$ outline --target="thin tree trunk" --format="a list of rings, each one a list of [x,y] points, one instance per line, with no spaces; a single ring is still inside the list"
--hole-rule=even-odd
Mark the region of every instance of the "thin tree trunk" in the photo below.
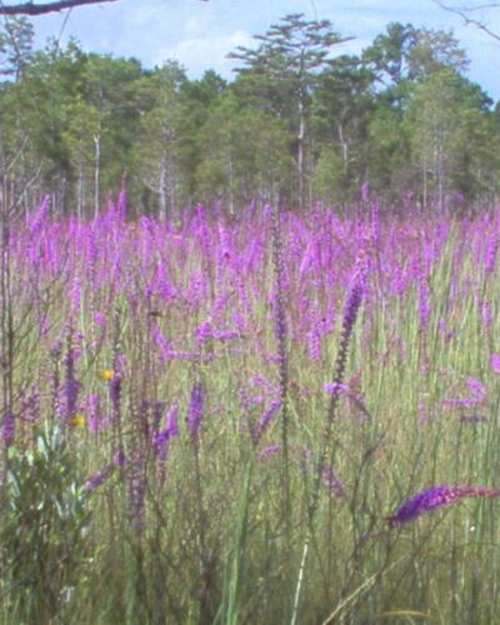
[[[231,151],[229,151],[228,158],[229,185],[229,207],[230,215],[233,216],[235,212],[234,191],[233,187],[234,181],[233,162],[232,158]]]
[[[423,167],[423,210],[425,211],[427,210],[428,196],[428,170],[427,159],[425,155],[424,154]]]
[[[83,158],[80,158],[79,167],[78,187],[77,196],[77,215],[79,220],[81,220],[83,215],[84,201],[84,173]]]
[[[305,120],[303,96],[300,97],[299,104],[299,127],[297,139],[298,143],[297,162],[298,168],[299,190],[299,206],[300,210],[304,210],[305,194],[305,183],[304,160],[304,148],[305,126]]]
[[[167,158],[164,153],[161,158],[160,164],[159,187],[159,203],[160,215],[161,219],[166,220],[168,216],[167,191],[166,193],[167,177]]]
[[[101,148],[101,139],[100,135],[94,135],[95,153],[95,161],[94,184],[94,217],[97,218],[100,212],[100,170]]]

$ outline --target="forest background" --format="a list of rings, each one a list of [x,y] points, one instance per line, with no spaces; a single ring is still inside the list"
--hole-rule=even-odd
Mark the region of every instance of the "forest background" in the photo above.
[[[174,59],[148,70],[135,58],[122,58],[85,51],[75,39],[64,44],[52,37],[41,50],[36,48],[33,22],[25,16],[5,17],[0,33],[1,71],[0,100],[0,165],[5,193],[28,213],[49,193],[54,214],[99,215],[111,193],[125,183],[135,213],[177,218],[196,203],[220,203],[232,213],[251,202],[274,203],[278,200],[290,208],[308,208],[320,201],[346,211],[370,188],[389,206],[395,198],[407,198],[423,209],[462,211],[491,204],[499,194],[498,170],[500,155],[500,105],[466,75],[470,59],[452,32],[393,22],[358,54],[343,54],[343,46],[350,38],[337,31],[329,20],[309,20],[301,13],[287,15],[256,37],[253,47],[238,47],[229,55],[240,63],[231,82],[208,67],[201,78],[190,80],[184,67]]]

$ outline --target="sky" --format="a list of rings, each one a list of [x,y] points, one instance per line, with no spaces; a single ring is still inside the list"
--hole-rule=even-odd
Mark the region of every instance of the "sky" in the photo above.
[[[339,51],[346,53],[359,52],[371,43],[376,36],[384,31],[387,24],[396,21],[430,28],[452,30],[468,53],[471,63],[468,75],[470,79],[480,84],[494,100],[500,100],[500,43],[472,26],[465,26],[460,18],[439,8],[432,0],[285,0],[119,0],[115,2],[76,8],[68,16],[67,12],[33,18],[38,46],[43,46],[48,36],[55,36],[64,42],[71,36],[75,37],[86,51],[140,59],[144,67],[151,68],[169,59],[176,59],[184,66],[190,79],[200,78],[206,69],[213,69],[227,79],[232,79],[234,63],[226,58],[227,53],[239,45],[251,47],[254,43],[253,36],[264,32],[287,13],[304,13],[308,19],[328,19],[341,35],[354,37],[352,42],[344,44]],[[485,19],[492,30],[500,34],[500,7],[475,16]],[[459,0],[447,0],[456,5]]]

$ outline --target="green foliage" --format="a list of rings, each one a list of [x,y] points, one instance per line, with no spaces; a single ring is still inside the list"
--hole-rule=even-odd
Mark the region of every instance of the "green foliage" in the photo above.
[[[180,163],[183,140],[182,128],[185,116],[185,109],[180,92],[182,86],[187,80],[184,71],[177,63],[171,62],[142,79],[139,87],[140,99],[143,107],[140,123],[141,142],[135,148],[135,175],[139,177],[147,190],[155,195],[160,214],[165,218],[177,212],[177,208],[187,203],[181,192],[182,171]]]
[[[363,59],[377,75],[378,79],[388,86],[398,86],[404,82],[420,80],[444,69],[449,69],[459,72],[464,71],[469,64],[464,50],[460,47],[457,39],[450,32],[415,27],[411,24],[404,25],[396,22],[388,25],[385,33],[377,36],[372,45],[365,49],[363,53]]]
[[[82,568],[88,555],[86,537],[90,519],[87,498],[75,461],[74,454],[70,451],[59,426],[48,426],[34,430],[34,444],[27,449],[9,448],[8,452],[6,481],[3,496],[4,501],[0,531],[2,547],[0,553],[4,570],[2,592],[13,619],[20,624],[33,625],[47,622],[61,614],[70,602],[71,595],[82,579]]]
[[[291,153],[296,162],[297,174],[297,187],[288,199],[290,205],[297,203],[300,208],[304,208],[306,195],[306,178],[308,155],[311,100],[312,93],[318,81],[318,73],[330,64],[332,48],[337,45],[348,40],[333,30],[331,22],[327,20],[305,20],[303,14],[289,14],[282,19],[281,23],[273,24],[265,34],[256,37],[260,44],[257,50],[240,47],[228,57],[240,60],[245,64],[238,71],[244,79],[240,86],[247,95],[251,92],[250,99],[255,101],[255,105],[269,108],[268,100],[274,114],[281,120],[285,119],[294,138]]]
[[[228,207],[234,211],[236,206],[242,206],[254,199],[257,189],[263,201],[271,201],[275,200],[281,188],[285,188],[290,170],[289,142],[292,140],[281,122],[266,112],[241,106],[233,92],[227,92],[211,110],[208,118],[199,135],[199,145],[200,161],[197,171],[197,186],[201,198],[206,200],[215,197],[223,200]]]
[[[247,545],[247,537],[249,522],[249,511],[250,489],[252,477],[252,466],[250,462],[246,469],[242,486],[238,512],[239,516],[235,525],[235,532],[233,545],[226,558],[226,567],[224,579],[223,601],[213,625],[238,625],[239,621],[240,595],[244,587],[245,553]]]
[[[313,188],[313,196],[316,198],[323,198],[330,204],[338,204],[348,200],[349,187],[347,173],[343,159],[337,148],[332,147],[323,147],[315,169],[314,176],[312,184]]]
[[[278,196],[289,206],[309,207],[311,200],[333,197],[356,198],[364,181],[390,199],[406,191],[423,197],[425,206],[433,199],[460,193],[468,202],[494,197],[498,187],[495,174],[500,156],[500,125],[487,95],[463,75],[469,64],[465,52],[451,32],[419,28],[411,24],[393,23],[358,55],[334,55],[337,44],[349,39],[336,31],[328,20],[308,20],[301,14],[289,14],[255,38],[256,48],[237,47],[228,57],[241,61],[234,82],[229,85],[211,69],[200,79],[191,81],[177,61],[166,61],[159,67],[147,71],[138,61],[84,52],[75,40],[63,46],[52,39],[43,50],[34,50],[32,27],[25,19],[8,20],[0,32],[0,49],[5,75],[15,78],[0,87],[0,159],[11,194],[19,198],[26,211],[31,209],[48,193],[52,194],[54,209],[61,213],[97,214],[110,193],[115,193],[126,179],[132,206],[140,213],[177,215],[200,200],[208,203],[224,198],[235,212],[249,200],[275,201]],[[343,180],[335,182],[336,193],[325,181],[325,154],[341,154]],[[434,133],[439,106],[432,113],[432,101],[451,106],[452,117]],[[447,157],[431,158],[432,146]],[[439,93],[439,76],[445,76],[444,90]],[[442,129],[448,137],[437,137]]]
[[[32,56],[34,44],[34,29],[32,23],[25,17],[16,17],[5,17],[4,27],[4,31],[0,36],[0,52],[3,57],[3,67],[0,73],[7,76],[13,76],[17,81],[30,62]]]
[[[433,201],[443,206],[445,194],[455,189],[473,198],[479,176],[474,157],[479,151],[481,146],[489,143],[489,117],[483,112],[487,102],[484,94],[455,72],[448,69],[435,73],[414,88],[405,119],[410,139],[414,161],[418,166],[423,184],[425,203]]]

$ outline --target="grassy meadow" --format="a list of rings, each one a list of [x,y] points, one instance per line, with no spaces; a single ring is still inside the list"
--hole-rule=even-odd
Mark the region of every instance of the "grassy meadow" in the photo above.
[[[362,203],[348,219],[320,206],[305,216],[250,206],[237,219],[200,206],[182,222],[161,222],[145,217],[128,223],[124,195],[99,218],[89,222],[51,220],[47,202],[12,231],[4,252],[2,304],[4,366],[2,380],[3,408],[0,623],[7,625],[307,625],[348,624],[490,625],[496,621],[500,595],[500,482],[500,364],[498,260],[500,209],[468,218],[420,214],[409,205],[402,216],[386,218],[375,200]],[[415,495],[440,484],[460,489],[434,502],[414,500],[411,514],[401,506]]]

